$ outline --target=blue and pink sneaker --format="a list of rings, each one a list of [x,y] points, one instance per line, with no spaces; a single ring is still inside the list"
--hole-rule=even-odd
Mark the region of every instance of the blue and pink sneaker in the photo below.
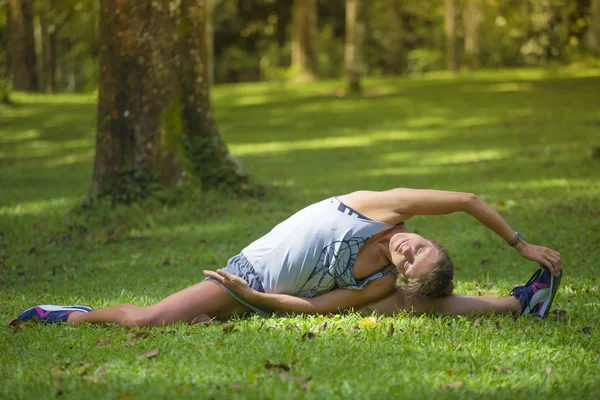
[[[540,318],[544,318],[549,311],[558,288],[562,277],[562,270],[559,276],[555,277],[551,275],[550,271],[546,268],[539,268],[524,286],[515,287],[512,292],[513,296],[521,302],[521,315],[528,315],[526,314],[536,315]]]
[[[58,323],[65,322],[70,314],[74,312],[88,312],[92,311],[92,308],[87,306],[69,306],[47,305],[39,305],[26,310],[17,316],[16,320],[21,321],[30,321],[32,320],[37,322],[52,323]]]

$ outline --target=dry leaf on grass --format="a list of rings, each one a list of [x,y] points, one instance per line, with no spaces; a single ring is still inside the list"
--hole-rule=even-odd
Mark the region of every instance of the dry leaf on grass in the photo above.
[[[289,365],[282,363],[272,363],[271,361],[267,360],[265,364],[265,368],[268,370],[275,368],[279,368],[285,370],[285,371],[289,371],[291,367]]]
[[[589,327],[584,327],[583,329],[582,327],[582,332],[585,334],[589,334],[587,335],[591,334],[591,328]]]
[[[215,319],[213,316],[211,319],[211,317],[205,314],[201,314],[197,316],[189,323],[193,326],[198,325],[207,325],[212,323]]]
[[[94,343],[94,345],[98,346],[102,345],[103,346],[107,346],[111,344],[111,342],[109,338],[103,338],[105,339],[97,340]]]
[[[458,382],[455,382],[443,385],[440,388],[441,390],[454,389],[460,388],[464,386],[464,383],[460,381],[456,381]]]
[[[394,335],[395,329],[393,323],[390,323],[390,325],[388,329],[388,337],[392,337]]]
[[[377,325],[377,319],[374,317],[365,317],[367,318],[363,318],[360,323],[360,327],[363,328]]]
[[[230,333],[234,331],[235,329],[235,324],[230,322],[230,323],[223,324],[222,329],[223,332],[226,333]]]
[[[156,357],[159,353],[160,355],[160,348],[158,348],[144,354],[138,355],[137,358],[141,359],[152,358]]]
[[[303,340],[301,341],[312,340],[316,338],[316,335],[312,332],[307,332],[303,334],[301,338]]]

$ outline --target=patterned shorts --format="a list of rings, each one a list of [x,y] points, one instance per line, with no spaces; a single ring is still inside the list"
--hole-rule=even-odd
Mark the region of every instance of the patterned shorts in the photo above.
[[[241,253],[231,258],[230,258],[224,270],[232,274],[240,277],[246,281],[253,290],[264,293],[264,289],[261,281],[253,267],[244,255]],[[268,316],[274,313],[274,311],[248,302],[240,297],[232,291],[224,286],[213,278],[207,277],[206,279],[214,282],[218,284],[222,287],[233,297],[239,302],[250,308],[254,312],[264,317]]]

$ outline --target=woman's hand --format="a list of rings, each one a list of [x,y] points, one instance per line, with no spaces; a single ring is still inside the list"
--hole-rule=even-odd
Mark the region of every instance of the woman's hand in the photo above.
[[[224,270],[220,269],[216,271],[204,270],[203,273],[221,283],[225,288],[229,289],[239,296],[243,299],[248,300],[252,300],[253,296],[258,292],[249,287],[248,283],[243,279]]]
[[[562,268],[562,262],[560,253],[546,247],[534,245],[523,241],[516,246],[516,248],[523,257],[527,259],[538,263],[543,266],[547,267],[554,276],[558,276]]]

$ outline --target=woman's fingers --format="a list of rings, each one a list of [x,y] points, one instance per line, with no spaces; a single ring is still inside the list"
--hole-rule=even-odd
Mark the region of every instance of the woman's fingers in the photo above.
[[[220,283],[224,283],[225,278],[217,273],[217,272],[209,270],[205,270],[203,271],[204,275],[208,276],[220,282]]]

